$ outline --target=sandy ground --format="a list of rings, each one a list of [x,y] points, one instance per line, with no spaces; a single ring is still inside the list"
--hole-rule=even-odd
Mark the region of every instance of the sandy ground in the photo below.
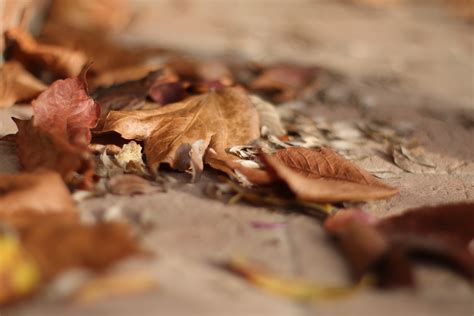
[[[438,164],[455,159],[464,163],[453,172],[428,174],[401,173],[399,177],[384,180],[401,188],[401,194],[390,200],[365,204],[363,208],[380,216],[387,216],[411,207],[448,202],[474,200],[474,50],[473,28],[436,5],[436,1],[418,1],[416,5],[381,8],[364,8],[327,1],[258,0],[254,1],[149,1],[137,2],[138,15],[128,31],[119,37],[126,42],[165,46],[208,56],[220,55],[241,56],[260,61],[285,60],[319,64],[335,69],[350,78],[347,83],[368,104],[368,110],[362,111],[349,105],[311,105],[303,109],[311,117],[325,117],[337,120],[354,120],[361,117],[412,123],[416,128],[416,136],[429,152],[436,154]],[[242,256],[260,264],[281,275],[303,278],[320,284],[347,284],[349,280],[345,262],[327,237],[318,221],[305,215],[243,204],[227,205],[203,196],[202,189],[215,175],[208,172],[198,186],[179,181],[166,193],[133,197],[108,196],[85,201],[80,204],[81,209],[102,209],[117,205],[132,212],[146,212],[156,227],[144,239],[144,243],[158,255],[150,262],[133,261],[121,265],[116,269],[149,270],[159,283],[157,289],[146,293],[79,305],[53,302],[43,298],[0,312],[2,316],[29,315],[333,315],[472,315],[474,311],[473,293],[468,284],[453,273],[433,266],[419,266],[416,271],[419,284],[417,290],[385,291],[364,290],[347,299],[306,304],[290,301],[264,292],[217,268],[215,263],[233,256]],[[0,172],[15,171],[17,166],[14,150],[9,144],[0,143]],[[13,128],[8,121],[9,114],[23,115],[28,112],[27,108],[17,107],[0,112],[1,135]],[[252,219],[286,223],[281,229],[257,230],[250,226]],[[470,116],[471,124],[464,124]]]

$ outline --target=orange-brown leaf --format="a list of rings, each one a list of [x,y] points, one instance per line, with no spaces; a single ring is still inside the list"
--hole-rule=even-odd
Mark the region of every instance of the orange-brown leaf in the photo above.
[[[0,175],[0,214],[14,213],[19,212],[37,212],[41,213],[56,212],[75,212],[76,208],[73,200],[67,188],[64,184],[59,174],[51,171],[41,170],[31,173],[9,174],[4,174]]]
[[[286,183],[290,189],[299,199],[307,201],[317,202],[361,201],[386,198],[394,195],[398,193],[398,189],[386,185],[330,149],[324,148],[312,150],[300,147],[294,147],[280,150],[272,156],[263,154],[262,158],[268,169],[273,173],[282,181]]]
[[[11,61],[5,63],[0,70],[0,108],[8,107],[13,105],[18,101],[26,101],[35,97],[44,90],[47,89],[45,85],[25,70],[18,62]]]
[[[20,28],[12,28],[5,33],[8,52],[7,58],[16,60],[22,63],[27,69],[33,73],[37,73],[43,71],[51,71],[58,77],[62,78],[74,76],[78,75],[86,62],[86,58],[84,54],[78,51],[72,50],[62,47],[38,43],[28,32]]]
[[[65,182],[76,187],[88,188],[92,186],[94,170],[94,164],[89,155],[88,150],[70,144],[66,140],[51,134],[46,130],[39,127],[35,127],[32,120],[24,121],[15,119],[18,129],[16,140],[17,146],[17,152],[20,164],[25,171],[32,171],[42,168],[57,171],[63,178]]]
[[[104,270],[112,264],[121,259],[140,252],[140,248],[126,225],[122,223],[102,223],[94,225],[83,224],[76,221],[65,221],[61,218],[50,218],[45,216],[38,221],[20,231],[20,236],[24,246],[38,263],[45,279],[49,279],[61,272],[76,267],[82,267],[97,271]]]

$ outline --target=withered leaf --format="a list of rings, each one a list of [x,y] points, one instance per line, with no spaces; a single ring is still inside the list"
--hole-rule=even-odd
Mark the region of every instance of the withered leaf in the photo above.
[[[188,96],[184,82],[174,82],[162,83],[154,86],[150,88],[149,92],[149,96],[156,102],[163,105],[170,103],[178,102],[186,98]]]
[[[0,214],[20,212],[37,212],[41,213],[54,212],[75,212],[76,210],[74,202],[67,188],[64,184],[59,174],[55,172],[43,170],[39,170],[31,173],[9,174],[4,174],[0,175]]]
[[[28,70],[35,74],[39,74],[43,71],[52,71],[57,77],[61,78],[77,76],[87,61],[85,55],[81,52],[57,46],[38,43],[28,32],[20,28],[14,28],[7,31],[5,35],[7,47],[7,59],[13,59],[18,61],[24,65]]]
[[[274,105],[264,100],[257,96],[253,95],[252,94],[251,99],[257,110],[259,114],[260,122],[260,128],[267,128],[270,134],[277,136],[281,136],[287,134],[280,119],[280,117]]]
[[[458,204],[448,204],[430,207],[424,207],[408,210],[399,215],[388,217],[378,222],[377,228],[387,235],[419,235],[428,238],[433,238],[441,240],[451,245],[455,244],[467,248],[469,244],[474,238],[474,203],[460,203]]]
[[[72,268],[81,267],[98,271],[104,270],[112,264],[121,259],[142,252],[132,235],[130,229],[125,224],[116,222],[102,223],[92,225],[80,223],[78,220],[54,215],[44,214],[30,217],[28,222],[25,218],[20,225],[12,226],[18,233],[23,246],[31,255],[39,266],[44,280],[48,280],[55,276],[59,273]],[[10,224],[14,223],[11,219]]]
[[[44,90],[47,89],[45,85],[25,70],[18,62],[11,61],[5,63],[0,70],[0,108],[8,107],[13,105],[18,101],[26,101],[35,97]]]
[[[249,84],[250,89],[272,94],[272,100],[279,102],[286,101],[295,98],[301,90],[307,86],[311,81],[316,73],[317,69],[313,67],[307,67],[289,64],[277,64],[264,69],[262,73]]]
[[[415,258],[427,259],[448,265],[471,281],[474,281],[474,256],[469,249],[469,244],[474,237],[473,216],[474,205],[467,203],[442,205],[435,207],[424,207],[406,211],[400,215],[389,217],[378,221],[359,210],[348,210],[339,212],[325,221],[325,227],[327,231],[336,236],[346,256],[350,262],[356,279],[371,271],[377,273],[380,285],[386,287],[413,286],[415,282],[410,259]]]
[[[50,134],[69,141],[72,145],[86,146],[90,143],[91,137],[90,129],[96,126],[98,118],[100,114],[100,107],[88,94],[85,79],[82,76],[56,81],[35,99],[32,103],[34,113],[33,120],[33,125],[47,130]]]
[[[107,185],[108,190],[113,194],[120,195],[152,194],[150,193],[164,192],[165,190],[162,183],[152,182],[145,179],[136,175],[125,174],[123,175],[117,175],[108,180]]]
[[[192,165],[191,156],[191,151],[193,144],[200,144],[200,150],[204,155],[204,162],[209,163],[210,158],[223,161],[235,158],[225,152],[226,148],[247,143],[259,136],[258,116],[252,103],[242,91],[232,88],[227,88],[222,90],[210,92],[202,95],[191,97],[182,102],[170,104],[165,107],[151,110],[131,111],[113,111],[107,116],[103,132],[118,132],[123,138],[144,141],[144,150],[148,165],[151,171],[156,173],[159,166],[164,163],[169,164],[172,168],[184,171],[190,170]]]
[[[299,147],[291,147],[277,151],[274,155],[261,154],[261,158],[267,170],[248,169],[236,166],[250,181],[256,184],[269,184],[279,182],[285,183],[298,199],[313,202],[361,201],[391,197],[398,193],[398,189],[386,185],[328,148],[310,149]]]
[[[85,82],[80,78],[71,78],[64,80],[59,80],[54,83],[37,98],[33,103],[34,116],[32,120],[26,121],[14,120],[18,127],[18,133],[16,138],[19,161],[23,168],[27,170],[34,170],[38,168],[45,168],[58,171],[66,182],[75,186],[90,187],[92,183],[93,169],[93,162],[90,157],[88,146],[91,137],[90,128],[96,124],[100,112],[98,105],[88,96]]]
[[[127,110],[134,110],[141,109],[144,105],[150,89],[151,87],[159,82],[160,78],[164,73],[162,69],[151,72],[141,79],[129,81],[111,86],[106,88],[100,88],[93,92],[94,99],[100,104],[101,110],[101,119],[99,125],[100,127],[110,111]]]
[[[32,120],[15,120],[18,128],[18,132],[16,138],[17,152],[20,164],[23,169],[27,171],[32,171],[40,168],[44,168],[57,171],[63,178],[65,182],[76,187],[88,188],[92,186],[92,179],[94,171],[94,164],[90,157],[89,152],[79,147],[74,146],[65,140],[50,134],[42,128],[35,127]]]

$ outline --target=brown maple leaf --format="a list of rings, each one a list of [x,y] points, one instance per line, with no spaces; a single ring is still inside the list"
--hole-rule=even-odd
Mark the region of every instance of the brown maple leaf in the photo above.
[[[32,120],[26,121],[14,120],[18,127],[18,133],[16,138],[19,161],[23,168],[27,170],[34,170],[38,168],[46,168],[58,171],[66,182],[71,185],[88,188],[92,185],[93,168],[94,164],[90,157],[88,146],[91,137],[90,128],[95,126],[100,112],[99,106],[88,96],[85,80],[79,77],[56,81],[33,102],[34,115]]]
[[[38,43],[28,32],[21,28],[14,28],[8,30],[5,35],[7,50],[6,56],[8,60],[13,59],[18,61],[34,74],[39,74],[43,71],[49,71],[54,73],[57,77],[61,78],[70,77],[78,75],[85,64],[87,60],[84,54],[78,51],[68,49],[63,47]]]
[[[46,86],[23,68],[18,62],[12,61],[4,63],[0,71],[0,108],[8,107],[13,105],[18,101],[26,101],[33,98],[46,89]]]
[[[262,154],[261,158],[267,170],[249,169],[232,163],[232,167],[240,171],[250,181],[256,184],[266,185],[281,182],[285,183],[298,199],[315,202],[361,201],[386,198],[398,194],[398,189],[389,186],[381,182],[366,172],[328,148],[310,149],[299,147],[292,147],[277,151],[274,155]]]
[[[0,214],[23,212],[37,212],[41,213],[54,212],[61,212],[74,213],[76,210],[74,202],[67,188],[58,173],[51,171],[40,170],[31,173],[9,174],[4,174],[0,175]]]
[[[118,132],[123,138],[144,141],[144,150],[150,170],[156,173],[159,166],[165,163],[176,169],[183,171],[196,170],[203,162],[210,163],[211,159],[224,161],[235,158],[226,153],[225,149],[232,146],[245,144],[259,137],[259,128],[258,115],[252,103],[242,91],[232,88],[227,88],[222,90],[210,92],[202,95],[191,97],[181,102],[170,104],[165,107],[151,110],[131,111],[111,111],[106,120],[103,132]]]

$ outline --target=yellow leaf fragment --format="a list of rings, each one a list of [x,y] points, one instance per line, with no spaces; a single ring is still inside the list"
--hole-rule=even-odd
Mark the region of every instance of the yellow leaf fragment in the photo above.
[[[279,277],[256,267],[241,259],[233,259],[226,264],[226,267],[232,272],[244,278],[253,284],[269,292],[285,297],[296,300],[309,301],[315,301],[337,299],[345,298],[355,293],[357,290],[371,282],[367,278],[362,280],[357,286],[330,286],[311,283],[305,281]]]
[[[0,306],[8,303],[14,300],[32,293],[39,285],[41,277],[39,268],[37,264],[23,248],[18,240],[14,236],[4,235],[0,235]]]
[[[144,271],[133,271],[135,272],[120,273],[102,276],[92,279],[84,284],[73,296],[73,300],[78,303],[90,303],[113,297],[135,294],[150,290],[156,287],[157,283],[151,274]]]

